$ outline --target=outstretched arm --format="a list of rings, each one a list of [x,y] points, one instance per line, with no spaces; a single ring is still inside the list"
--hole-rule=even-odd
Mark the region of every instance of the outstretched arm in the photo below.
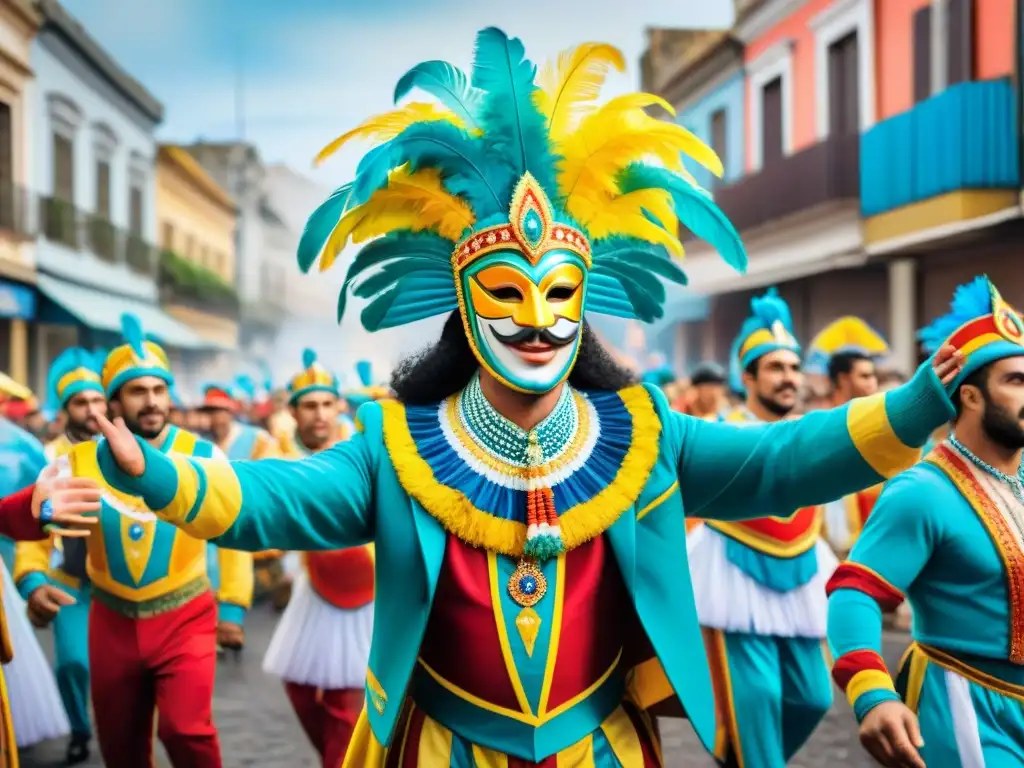
[[[923,445],[932,431],[954,415],[941,381],[930,363],[924,364],[910,382],[887,393],[858,399],[840,408],[810,413],[796,420],[767,425],[739,426],[727,423],[713,423],[670,412],[662,418],[666,429],[674,431],[669,443],[680,446],[678,462],[679,482],[688,516],[718,519],[741,519],[747,517],[788,516],[800,508],[825,503],[890,478],[917,462]]]
[[[242,625],[247,611],[251,607],[254,584],[253,559],[252,553],[218,547],[217,552],[220,576],[217,594],[220,621]]]
[[[941,519],[933,512],[942,508],[942,495],[935,492],[931,476],[916,470],[892,481],[882,493],[847,561],[840,565],[828,583],[828,639],[834,662],[832,673],[836,683],[845,692],[859,722],[877,704],[898,700],[890,674],[882,657],[883,611],[893,610],[903,602],[905,592],[928,562],[941,535]]]
[[[367,430],[351,440],[300,461],[277,459],[231,462],[163,454],[132,435],[121,421],[116,426],[103,418],[99,421],[105,437],[96,450],[100,467],[106,481],[117,490],[140,498],[157,516],[199,539],[214,539],[220,547],[250,551],[273,549],[324,550],[366,544],[373,536],[372,485],[381,444],[381,417],[379,405],[367,404],[361,420]]]

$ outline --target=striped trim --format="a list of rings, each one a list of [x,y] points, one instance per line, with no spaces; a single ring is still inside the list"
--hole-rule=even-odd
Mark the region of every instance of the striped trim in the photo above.
[[[892,688],[892,682],[885,662],[877,652],[867,649],[861,649],[844,654],[837,659],[832,669],[832,677],[840,689],[848,692],[857,677],[864,672],[879,672],[889,680],[889,687]]]
[[[895,692],[894,684],[890,675],[886,672],[870,669],[872,670],[863,670],[852,677],[846,689],[847,700],[851,707],[855,707],[857,700],[863,695],[871,691],[884,690]]]
[[[863,565],[850,561],[846,561],[838,566],[826,584],[826,594],[830,596],[839,589],[851,589],[862,593],[875,600],[883,611],[891,612],[904,602],[904,594],[875,571]]]
[[[847,412],[847,429],[851,440],[865,462],[879,475],[884,478],[890,478],[917,463],[920,457],[920,449],[905,444],[898,436],[893,427],[886,408],[886,393],[880,393],[867,397],[854,399],[849,405]]]

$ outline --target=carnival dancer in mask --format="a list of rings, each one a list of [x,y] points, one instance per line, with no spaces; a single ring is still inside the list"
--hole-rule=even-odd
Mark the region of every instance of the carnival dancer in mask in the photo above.
[[[18,747],[29,746],[43,740],[67,734],[68,725],[55,681],[25,615],[25,607],[4,568],[3,600],[0,604],[0,687],[0,768],[18,768]],[[33,484],[0,499],[0,534],[16,542],[43,540],[55,535],[67,539],[89,535],[94,516],[100,507],[100,490],[95,482],[86,478],[59,478],[57,467],[47,467]],[[23,663],[15,663],[14,659],[27,654],[29,658]]]
[[[290,601],[272,637],[263,665],[264,670],[281,678],[294,709],[306,733],[322,758],[324,768],[336,768],[341,765],[362,707],[373,622],[374,546],[370,544],[341,550],[303,553],[302,571],[297,576]],[[345,438],[336,426],[341,395],[337,377],[318,364],[314,354],[308,349],[303,357],[303,370],[289,383],[289,402],[296,425],[290,458],[301,458],[326,450]]]
[[[152,763],[153,715],[159,711],[157,732],[173,765],[200,768],[221,765],[220,747],[211,714],[217,645],[241,644],[242,624],[252,593],[252,557],[247,552],[219,549],[220,583],[216,597],[211,590],[206,567],[206,544],[160,521],[148,510],[138,508],[138,500],[109,489],[104,494],[99,531],[88,539],[88,574],[93,590],[89,630],[91,685],[98,741],[105,765],[133,767]],[[129,429],[156,452],[183,462],[221,454],[214,445],[168,423],[170,392],[174,379],[164,350],[155,342],[146,339],[136,317],[123,316],[124,344],[110,352],[101,371],[102,385],[113,409]],[[101,479],[106,455],[91,441],[72,446],[67,459],[74,474]]]
[[[791,423],[747,428],[702,421],[673,412],[659,389],[640,385],[612,361],[583,320],[586,311],[650,320],[662,315],[665,293],[659,275],[679,282],[680,223],[740,268],[746,256],[734,230],[709,196],[682,174],[683,152],[719,173],[716,155],[679,125],[647,117],[644,106],[671,106],[652,95],[624,95],[598,107],[593,102],[608,67],[622,67],[622,53],[607,45],[588,44],[563,55],[538,86],[521,42],[491,27],[479,33],[472,76],[438,60],[415,66],[398,84],[400,100],[416,88],[438,96],[446,107],[411,103],[348,134],[385,139],[361,162],[353,182],[334,193],[311,217],[300,245],[300,266],[328,268],[347,241],[365,242],[349,269],[339,310],[344,314],[349,290],[369,300],[360,317],[366,330],[395,327],[440,314],[449,315],[438,344],[400,366],[391,383],[398,400],[363,405],[354,438],[300,461],[222,462],[163,455],[118,423],[102,422],[101,466],[108,481],[194,535],[249,549],[332,550],[375,542],[375,623],[362,713],[346,758],[347,766],[431,766],[553,761],[602,767],[658,765],[658,745],[643,710],[656,694],[679,697],[699,737],[711,748],[715,737],[714,699],[690,585],[683,520],[685,511],[708,519],[782,514],[868,486],[908,465],[903,461],[952,410],[940,380],[955,373],[959,360],[944,349],[905,387],[855,407],[819,413]],[[634,675],[631,642],[648,637],[654,649],[650,675]],[[661,671],[658,692],[647,688]]]
[[[847,316],[830,323],[811,342],[804,369],[808,375],[827,376],[832,392],[831,397],[833,407],[845,405],[855,398],[872,396],[879,390],[876,361],[889,354],[889,347],[885,340],[861,318]],[[883,487],[879,485],[844,497],[824,505],[823,533],[839,558],[846,558]]]
[[[1024,323],[984,276],[957,288],[950,311],[919,334],[927,350],[946,344],[959,349],[965,357],[963,368],[947,387],[957,411],[951,434],[918,464],[887,484],[848,559],[837,571],[829,583],[829,640],[836,659],[832,674],[848,698],[861,725],[861,742],[885,766],[962,766],[966,768],[1024,766],[1024,548],[1024,472],[1020,463],[1024,446]],[[900,667],[895,685],[882,658],[882,613],[907,600],[913,606],[913,642]]]
[[[16,551],[14,577],[19,592],[26,602],[30,621],[38,627],[54,626],[55,674],[71,729],[71,737],[67,750],[67,763],[76,765],[89,759],[92,730],[89,709],[88,629],[91,594],[86,565],[86,540],[82,538],[51,538],[42,540],[19,542]],[[48,462],[63,461],[74,444],[95,439],[98,434],[97,413],[107,413],[107,403],[100,375],[105,353],[94,353],[81,348],[70,348],[60,355],[51,366],[48,380],[49,400],[64,413],[65,432],[45,447]]]

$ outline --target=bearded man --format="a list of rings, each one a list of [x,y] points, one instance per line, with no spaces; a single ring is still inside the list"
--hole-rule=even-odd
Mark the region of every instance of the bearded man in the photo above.
[[[961,349],[966,359],[961,372],[947,385],[957,413],[950,433],[917,465],[887,483],[848,560],[830,580],[828,637],[836,660],[832,676],[845,693],[861,726],[861,739],[868,752],[885,766],[1022,766],[1024,756],[1024,546],[1024,322],[984,276],[957,289],[949,312],[920,333],[928,350],[945,345]],[[883,611],[891,611],[906,600],[913,608],[913,641],[893,681],[881,656]]]
[[[710,747],[715,737],[714,701],[685,556],[684,514],[726,519],[781,514],[869,485],[908,466],[903,461],[952,410],[940,380],[955,373],[959,360],[946,350],[923,367],[911,383],[881,399],[783,424],[747,427],[707,422],[673,412],[659,389],[637,384],[602,348],[583,318],[588,311],[651,320],[663,313],[664,279],[685,280],[670,254],[680,253],[679,222],[740,268],[746,257],[735,231],[709,197],[681,173],[680,152],[720,172],[716,156],[682,127],[646,116],[644,106],[665,103],[650,95],[630,95],[593,108],[594,79],[622,63],[621,53],[606,45],[587,45],[563,55],[539,88],[521,42],[492,27],[478,33],[473,76],[436,60],[415,66],[398,84],[399,99],[417,88],[439,96],[443,109],[411,103],[344,136],[327,153],[354,135],[393,136],[363,160],[352,184],[341,188],[312,215],[299,248],[300,266],[328,268],[347,242],[379,237],[363,247],[350,268],[339,309],[344,315],[349,291],[369,300],[360,318],[370,332],[448,314],[439,343],[400,367],[391,381],[397,400],[368,403],[357,414],[359,434],[301,461],[224,462],[163,455],[120,423],[104,422],[100,461],[106,479],[190,534],[249,549],[333,550],[375,542],[375,626],[365,684],[366,702],[346,757],[346,766],[554,763],[652,767],[659,764],[659,747],[645,710],[663,689],[678,696],[700,738]],[[570,84],[581,66],[589,72],[586,89]],[[631,674],[641,661],[652,674]]]

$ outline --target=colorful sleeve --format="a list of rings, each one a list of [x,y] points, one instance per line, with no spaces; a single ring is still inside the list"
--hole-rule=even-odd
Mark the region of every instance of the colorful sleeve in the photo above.
[[[33,515],[32,504],[36,486],[33,482],[21,490],[0,499],[0,534],[16,541],[34,541],[47,538],[48,534],[40,524],[39,520]]]
[[[16,544],[13,577],[15,583],[23,599],[27,599],[38,587],[47,583],[47,578],[53,546],[52,538],[48,537],[37,541],[20,541]]]
[[[220,621],[242,625],[247,611],[251,606],[254,584],[253,559],[252,553],[218,547],[217,552],[220,576],[217,594]]]
[[[916,470],[899,477],[886,486],[851,553],[849,560],[839,566],[829,581],[828,642],[834,659],[833,679],[846,694],[859,722],[878,703],[898,699],[891,676],[882,658],[883,612],[892,611],[903,602],[905,592],[929,560],[939,537],[938,520],[930,511],[942,508],[941,499],[933,500],[934,486],[930,476]]]
[[[953,417],[953,408],[929,361],[924,364],[910,382],[889,392],[855,400],[840,408],[814,412],[795,420],[768,425],[748,426],[709,422],[670,412],[663,417],[672,449],[678,456],[679,480],[687,515],[715,519],[741,519],[746,517],[787,516],[799,508],[820,505],[892,477],[919,461],[921,447],[935,427]]]
[[[106,482],[119,491],[139,498],[159,517],[197,538],[216,541],[219,546],[253,552],[269,549],[326,550],[362,545],[373,538],[373,474],[382,448],[380,407],[372,402],[363,408],[376,408],[362,419],[367,430],[353,439],[302,460],[271,459],[232,462],[161,453],[139,439],[145,460],[145,472],[134,478],[119,469],[105,440],[97,446],[97,458]]]

